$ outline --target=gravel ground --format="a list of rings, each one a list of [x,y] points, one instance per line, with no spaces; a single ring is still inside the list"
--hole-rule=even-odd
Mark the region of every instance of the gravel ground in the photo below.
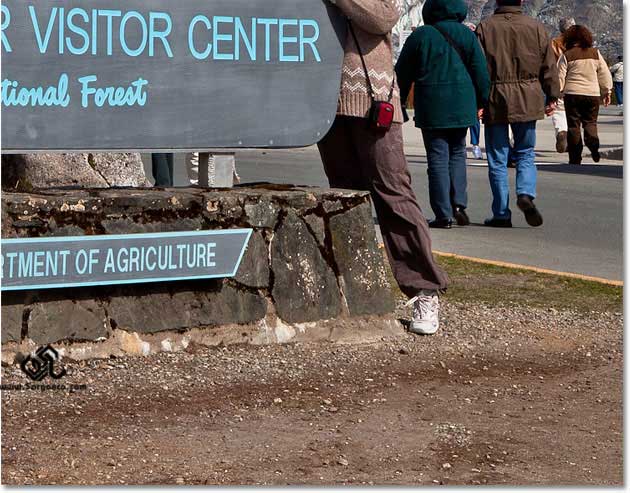
[[[5,390],[2,394],[2,483],[14,485],[35,484],[519,484],[622,485],[622,314],[577,311],[445,302],[441,332],[432,338],[406,335],[398,340],[367,345],[307,344],[276,346],[189,347],[187,352],[66,364],[68,375],[60,382],[88,386],[77,390]],[[26,380],[17,366],[2,368],[2,384],[26,384]]]

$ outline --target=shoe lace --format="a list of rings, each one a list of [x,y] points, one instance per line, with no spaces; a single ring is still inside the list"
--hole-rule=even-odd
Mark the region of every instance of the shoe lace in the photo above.
[[[407,307],[413,304],[413,318],[416,319],[417,318],[424,319],[426,314],[433,312],[435,308],[436,300],[434,296],[430,296],[422,294],[419,294],[408,301],[405,305]]]

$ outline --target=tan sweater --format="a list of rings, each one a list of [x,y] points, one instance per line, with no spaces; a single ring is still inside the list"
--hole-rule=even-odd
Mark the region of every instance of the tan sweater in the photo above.
[[[562,93],[566,94],[590,96],[604,96],[610,93],[613,87],[611,75],[607,65],[600,52],[595,48],[582,49],[578,47],[574,47],[563,54],[560,58],[558,65],[560,84]]]
[[[387,100],[395,76],[393,68],[393,56],[391,38],[391,31],[403,12],[399,0],[329,0],[334,4],[350,19],[359,42],[369,73],[372,86],[377,100]],[[371,105],[366,78],[358,51],[350,32],[348,30],[346,42],[340,93],[337,114],[346,116],[367,117]],[[395,108],[394,122],[402,123],[403,119],[398,86],[395,82],[392,103]]]

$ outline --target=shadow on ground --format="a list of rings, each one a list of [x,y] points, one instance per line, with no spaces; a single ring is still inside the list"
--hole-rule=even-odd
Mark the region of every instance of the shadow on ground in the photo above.
[[[617,165],[591,165],[587,164],[579,165],[557,164],[559,165],[549,165],[539,166],[539,172],[552,172],[573,174],[580,175],[589,175],[601,177],[623,179],[623,166]]]

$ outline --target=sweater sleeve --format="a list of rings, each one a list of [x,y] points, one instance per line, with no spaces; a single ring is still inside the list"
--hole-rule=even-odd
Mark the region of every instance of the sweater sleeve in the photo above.
[[[560,89],[561,93],[564,92],[566,83],[566,78],[568,67],[568,62],[566,57],[563,53],[560,58],[558,62],[558,73]]]
[[[335,3],[350,20],[363,30],[373,34],[381,35],[385,35],[389,33],[398,21],[402,13],[400,4],[400,0],[335,0]]]
[[[598,79],[600,87],[601,94],[605,96],[611,92],[613,85],[612,77],[607,64],[600,52],[598,53],[599,59],[597,71]]]
[[[549,36],[542,25],[540,29],[539,39],[541,40],[542,54],[542,61],[540,70],[539,79],[548,102],[557,100],[560,96],[560,87],[556,59]]]

